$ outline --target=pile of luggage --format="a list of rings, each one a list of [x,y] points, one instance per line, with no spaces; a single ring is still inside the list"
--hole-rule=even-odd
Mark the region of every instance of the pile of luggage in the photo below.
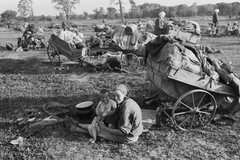
[[[17,40],[17,50],[15,51],[21,51],[19,50],[28,51],[31,49],[35,49],[44,48],[48,46],[47,42],[44,37],[44,34],[38,34],[38,30],[35,28],[34,24],[29,24],[26,29],[23,33],[22,37],[19,37]]]

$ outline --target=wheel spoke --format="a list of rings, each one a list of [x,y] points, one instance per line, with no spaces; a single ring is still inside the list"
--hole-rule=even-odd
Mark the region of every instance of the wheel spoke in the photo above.
[[[211,115],[211,113],[203,111],[198,111],[198,113],[207,114],[207,115]]]
[[[182,112],[176,113],[173,115],[178,116],[180,115],[192,113],[192,111],[185,111],[187,112]]]
[[[193,122],[195,117],[195,113],[192,117],[192,119],[190,127],[192,130]]]
[[[212,102],[208,102],[210,103],[207,103],[204,105],[200,107],[200,109],[210,105],[212,104]]]
[[[189,119],[190,115],[189,115],[178,125],[180,126],[184,123]]]
[[[192,99],[193,107],[196,108],[195,103],[195,101],[193,93],[190,95],[192,95]]]
[[[180,103],[189,109],[191,110],[194,109],[181,101],[178,103]]]
[[[205,97],[206,94],[204,94],[201,99],[197,106],[197,109],[199,107]]]

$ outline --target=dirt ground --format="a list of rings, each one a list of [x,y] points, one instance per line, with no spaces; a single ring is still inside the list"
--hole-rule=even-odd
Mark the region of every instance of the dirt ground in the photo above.
[[[101,88],[110,88],[115,85],[121,83],[125,83],[131,86],[130,96],[139,103],[142,108],[155,110],[158,105],[149,106],[144,103],[144,98],[155,94],[158,90],[154,87],[150,92],[149,87],[149,82],[146,77],[146,72],[143,67],[135,73],[89,72],[87,67],[73,66],[67,70],[59,71],[50,63],[47,56],[46,49],[24,52],[0,52],[0,98],[0,159],[86,159],[154,159],[155,156],[159,159],[224,159],[231,160],[240,158],[240,143],[239,139],[240,129],[239,123],[240,117],[238,113],[234,118],[236,121],[233,126],[218,126],[210,124],[206,126],[203,130],[190,132],[177,131],[166,125],[161,127],[153,126],[148,133],[142,135],[137,143],[128,145],[124,144],[123,145],[110,142],[103,142],[99,141],[95,144],[90,144],[88,140],[89,136],[77,133],[71,133],[65,130],[62,124],[44,129],[42,132],[31,137],[24,139],[24,145],[20,146],[14,146],[9,144],[10,141],[17,138],[21,133],[22,128],[17,125],[11,117],[20,108],[43,104],[47,102],[56,101],[60,103],[74,105],[83,101],[90,100],[96,103],[98,102],[97,93]],[[201,44],[213,47],[222,51],[222,54],[213,55],[227,62],[232,61],[235,73],[240,76],[240,41],[239,37],[202,37]],[[0,42],[3,46],[7,43],[12,43],[16,46],[16,40],[21,34],[0,27]],[[163,105],[170,105],[168,102]],[[45,36],[49,37],[49,33]]]

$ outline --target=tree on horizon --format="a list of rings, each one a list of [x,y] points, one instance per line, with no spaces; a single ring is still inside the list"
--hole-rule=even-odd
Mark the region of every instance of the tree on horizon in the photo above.
[[[117,0],[119,1],[114,4],[119,5],[121,18],[122,22],[124,22],[123,9],[122,3],[123,5],[122,0]],[[116,0],[110,0],[110,4],[114,3]]]
[[[53,7],[59,11],[61,12],[59,13],[64,13],[66,16],[68,22],[70,16],[72,13],[72,9],[73,9],[77,8],[75,6],[78,4],[80,4],[80,0],[52,0],[52,3],[56,3],[57,4]]]
[[[32,0],[20,0],[18,6],[18,11],[20,14],[20,16],[25,17],[29,16],[33,16],[33,6],[32,8],[33,3]]]

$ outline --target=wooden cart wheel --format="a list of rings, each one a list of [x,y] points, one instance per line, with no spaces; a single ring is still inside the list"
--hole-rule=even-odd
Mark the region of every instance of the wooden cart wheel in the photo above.
[[[215,99],[212,94],[204,90],[198,89],[187,92],[180,97],[175,103],[172,110],[172,115],[173,121],[175,126],[182,130],[186,131],[187,130],[196,129],[202,127],[206,125],[212,120],[215,115],[217,107],[217,104]]]
[[[134,55],[136,54],[130,53],[126,53],[128,54],[122,54],[121,57],[121,65],[123,69],[127,71],[132,72],[136,71],[140,65],[140,61],[138,57],[139,56]]]
[[[59,53],[57,49],[54,45],[50,44],[51,45],[48,45],[47,49],[47,53],[50,60],[52,64],[56,65],[60,63],[60,57]]]

